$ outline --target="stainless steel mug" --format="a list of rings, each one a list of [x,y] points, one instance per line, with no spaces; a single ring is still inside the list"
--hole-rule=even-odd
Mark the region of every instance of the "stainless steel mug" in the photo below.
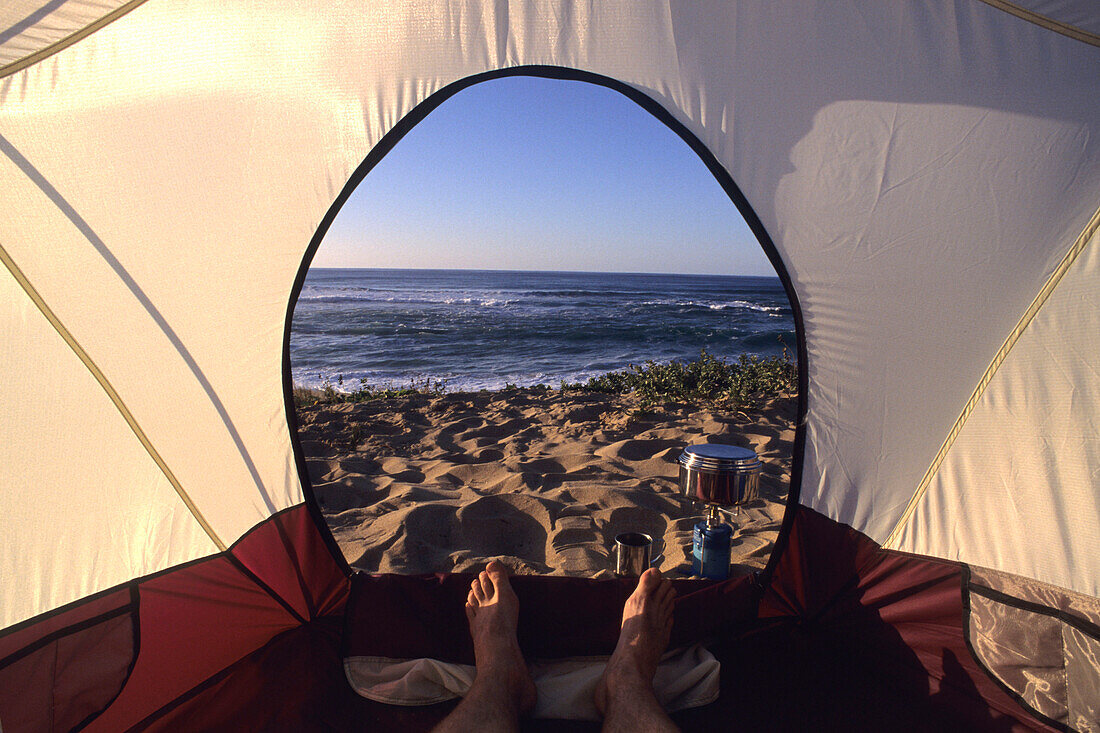
[[[661,553],[653,554],[654,539],[648,534],[637,532],[619,533],[615,538],[616,573],[621,576],[632,577],[638,577],[657,560],[661,557]]]

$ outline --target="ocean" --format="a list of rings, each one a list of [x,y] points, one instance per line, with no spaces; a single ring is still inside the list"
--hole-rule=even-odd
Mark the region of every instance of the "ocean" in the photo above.
[[[734,359],[741,354],[777,355],[785,346],[794,358],[795,336],[791,308],[778,278],[698,275],[446,270],[310,269],[294,313],[290,343],[293,381],[300,386],[319,387],[327,382],[340,389],[357,389],[362,378],[375,385],[403,386],[414,380],[445,380],[447,391],[473,390],[579,381],[646,361],[693,360],[705,349],[717,357]]]

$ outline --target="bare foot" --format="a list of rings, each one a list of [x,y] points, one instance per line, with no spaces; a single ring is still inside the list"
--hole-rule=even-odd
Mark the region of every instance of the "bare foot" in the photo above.
[[[651,568],[643,573],[635,590],[625,603],[619,640],[595,692],[595,703],[601,714],[607,715],[609,707],[618,696],[635,700],[642,694],[653,697],[652,681],[661,657],[668,645],[672,626],[675,591],[671,582],[663,578],[658,570]]]
[[[519,607],[518,600],[509,582],[507,568],[495,559],[472,581],[465,608],[475,653],[476,677],[473,686],[502,691],[503,703],[514,707],[516,713],[523,714],[533,709],[536,701],[536,689],[520,649],[516,633]]]

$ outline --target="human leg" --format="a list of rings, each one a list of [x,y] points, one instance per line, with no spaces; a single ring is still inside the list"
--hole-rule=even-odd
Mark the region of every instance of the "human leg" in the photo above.
[[[489,733],[518,731],[520,716],[534,708],[536,697],[534,684],[520,650],[516,633],[518,618],[518,600],[508,580],[507,568],[494,560],[472,583],[465,608],[475,653],[476,676],[469,692],[451,714],[435,728],[436,733],[479,731]]]
[[[652,684],[659,660],[668,645],[672,626],[675,591],[670,581],[663,579],[657,569],[649,569],[643,573],[635,590],[625,603],[619,640],[596,690],[596,706],[605,715],[603,730],[607,733],[661,733],[678,730],[657,700]]]

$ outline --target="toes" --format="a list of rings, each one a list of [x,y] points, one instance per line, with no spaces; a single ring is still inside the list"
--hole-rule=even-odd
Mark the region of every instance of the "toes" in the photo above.
[[[497,592],[505,593],[511,590],[507,569],[503,564],[495,560],[490,562],[483,574],[487,576]]]
[[[476,614],[476,606],[468,599],[466,604],[464,608],[468,623],[472,625],[474,621]],[[470,595],[472,598],[472,591]]]
[[[491,576],[487,571],[483,571],[479,574],[478,579],[487,599],[491,599],[495,596],[496,588]]]
[[[472,609],[477,609],[480,605],[479,599],[477,597],[472,587],[467,596],[466,605]]]
[[[661,585],[662,579],[660,571],[655,568],[649,568],[640,577],[637,589],[643,595],[652,595],[657,588]]]
[[[487,600],[489,596],[482,584],[481,577],[479,576],[472,581],[470,594],[475,598],[479,605],[484,604]]]

